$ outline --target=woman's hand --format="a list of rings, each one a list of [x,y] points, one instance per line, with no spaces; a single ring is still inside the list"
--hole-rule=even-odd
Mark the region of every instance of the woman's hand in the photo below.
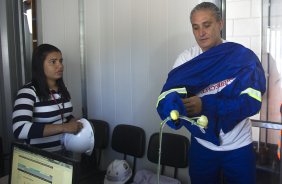
[[[44,131],[43,134],[44,137],[49,136],[50,136],[62,133],[70,133],[75,134],[79,133],[82,128],[83,128],[83,124],[82,123],[77,120],[79,119],[72,118],[68,123],[60,124],[53,124],[45,125]]]
[[[192,97],[182,99],[182,101],[186,109],[188,116],[194,116],[200,114],[202,110],[202,102],[200,97],[196,96],[192,96]]]
[[[75,134],[79,133],[82,128],[83,128],[83,124],[76,119],[74,118],[72,118],[69,122],[62,124],[63,128],[63,133],[71,133]]]

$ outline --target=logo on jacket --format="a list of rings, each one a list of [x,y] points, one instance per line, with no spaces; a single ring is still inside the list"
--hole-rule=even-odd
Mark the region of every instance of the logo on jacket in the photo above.
[[[228,85],[232,83],[233,82],[235,78],[231,78],[233,79],[228,79],[221,81],[220,82],[209,85],[209,86],[198,93],[197,96],[201,97],[207,95],[211,94],[215,94],[219,92],[223,89]]]

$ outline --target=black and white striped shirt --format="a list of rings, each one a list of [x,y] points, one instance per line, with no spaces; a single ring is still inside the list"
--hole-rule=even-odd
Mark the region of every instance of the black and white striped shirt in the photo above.
[[[63,134],[59,134],[47,137],[43,137],[43,132],[45,124],[60,124],[68,122],[73,117],[71,113],[73,109],[72,104],[70,100],[62,100],[61,95],[55,91],[52,91],[52,96],[50,92],[50,97],[48,101],[40,101],[36,94],[34,86],[30,83],[28,83],[19,90],[15,101],[13,113],[13,130],[15,138],[25,140],[27,143],[48,151],[58,151],[62,149],[61,140]]]

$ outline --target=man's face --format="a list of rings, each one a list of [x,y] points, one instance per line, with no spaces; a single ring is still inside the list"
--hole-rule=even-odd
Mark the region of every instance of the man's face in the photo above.
[[[204,52],[205,51],[221,43],[222,43],[220,32],[223,27],[223,20],[217,21],[215,16],[213,12],[210,10],[197,10],[192,14],[191,21],[193,33],[198,44],[201,48]]]

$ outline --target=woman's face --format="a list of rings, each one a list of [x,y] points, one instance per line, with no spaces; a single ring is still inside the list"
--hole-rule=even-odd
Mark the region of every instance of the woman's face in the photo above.
[[[47,81],[48,84],[54,84],[55,81],[61,78],[62,78],[63,74],[64,67],[62,62],[63,62],[62,54],[59,52],[52,52],[47,55],[43,65],[44,71]]]

